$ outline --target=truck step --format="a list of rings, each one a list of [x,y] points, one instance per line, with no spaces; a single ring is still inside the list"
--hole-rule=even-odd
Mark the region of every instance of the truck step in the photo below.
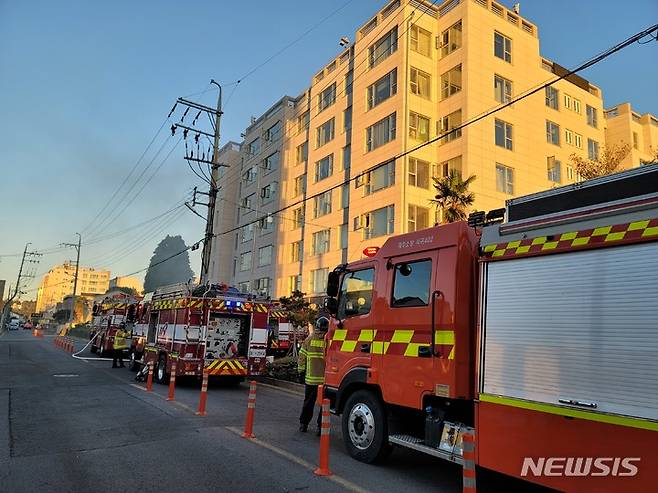
[[[425,445],[423,439],[411,435],[401,434],[389,436],[389,442],[392,444],[408,448],[447,460],[459,464],[463,464],[463,459],[461,455],[451,453]]]

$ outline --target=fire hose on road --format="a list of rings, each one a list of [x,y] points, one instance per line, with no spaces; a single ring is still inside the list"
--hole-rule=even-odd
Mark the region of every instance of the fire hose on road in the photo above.
[[[78,356],[78,355],[86,350],[93,342],[99,334],[97,332],[82,349],[77,352],[73,353],[71,356],[76,359],[94,361],[113,361],[113,358],[92,357],[88,357]]]

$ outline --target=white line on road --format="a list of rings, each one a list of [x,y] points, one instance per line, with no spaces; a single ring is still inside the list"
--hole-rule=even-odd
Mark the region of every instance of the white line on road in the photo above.
[[[195,410],[183,403],[173,400],[175,401],[168,401],[168,402],[193,414],[197,414]],[[130,386],[146,392],[146,388],[138,384],[130,383]],[[153,391],[148,394],[156,396],[163,400],[167,400],[165,396]]]
[[[252,438],[248,440],[253,443],[269,450],[303,467],[308,470],[313,471],[318,467],[274,445],[256,438]],[[368,493],[368,491],[353,483],[335,474],[331,476],[325,476],[325,478],[338,484],[348,490],[358,493]],[[238,435],[242,436],[242,430],[229,426],[226,429]]]

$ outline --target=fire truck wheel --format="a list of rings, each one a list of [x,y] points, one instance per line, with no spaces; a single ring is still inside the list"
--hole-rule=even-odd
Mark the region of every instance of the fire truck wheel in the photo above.
[[[159,357],[156,374],[156,379],[158,383],[163,384],[169,383],[168,382],[166,367],[167,362],[164,354]]]
[[[376,462],[387,456],[391,449],[388,440],[387,422],[384,407],[380,399],[371,392],[366,390],[360,390],[351,395],[347,401],[342,417],[342,434],[348,451],[353,458],[366,463]]]
[[[136,351],[132,350],[130,351],[129,362],[129,370],[135,372],[139,370],[140,369],[140,365],[137,361],[138,357],[137,356]]]
[[[105,354],[104,346],[104,342],[105,341],[101,340],[98,347],[97,351],[97,355],[102,358]]]
[[[91,353],[97,353],[97,347],[92,343],[91,347],[90,348]]]

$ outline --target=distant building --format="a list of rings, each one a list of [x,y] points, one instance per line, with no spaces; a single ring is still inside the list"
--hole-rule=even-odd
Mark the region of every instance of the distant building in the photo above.
[[[604,114],[606,127],[605,131],[607,143],[613,143],[620,144],[625,143],[631,145],[631,151],[621,163],[622,168],[635,167],[652,162],[658,152],[658,118],[650,114],[641,115],[633,110],[630,103],[623,103],[605,110]]]
[[[139,295],[143,290],[143,284],[136,277],[128,276],[118,276],[109,280],[109,289],[122,288],[120,287],[130,288],[134,289]]]
[[[75,264],[70,262],[65,263],[54,267],[46,274],[43,277],[38,289],[36,311],[41,312],[54,308],[59,303],[63,301],[65,296],[73,294],[75,271]],[[101,294],[106,292],[109,286],[110,271],[101,271],[88,267],[80,267],[78,277],[77,294],[86,298],[90,298],[97,294]]]

